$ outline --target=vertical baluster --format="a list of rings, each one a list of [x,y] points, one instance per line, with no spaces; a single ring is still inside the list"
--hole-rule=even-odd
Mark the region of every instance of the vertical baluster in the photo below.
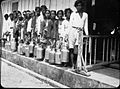
[[[105,51],[105,39],[103,37],[103,56],[102,59],[104,63],[104,59]]]
[[[110,54],[110,61],[112,61],[112,53],[113,49],[112,48],[113,38],[111,38],[111,43]]]
[[[89,47],[90,59],[89,65],[91,65],[91,61],[92,51],[92,39],[93,38],[89,37]]]
[[[86,38],[85,49],[85,64],[86,66],[87,54],[87,45],[88,41],[87,43],[88,39],[89,38]]]
[[[108,61],[108,57],[109,45],[109,37],[107,40],[107,47],[106,58],[107,63]]]
[[[97,38],[95,38],[95,43],[94,54],[94,65],[96,62],[96,50],[97,42]]]
[[[115,51],[114,55],[115,57],[114,58],[114,62],[116,58],[116,39],[115,37],[114,48],[114,53]]]
[[[120,50],[120,42],[118,40],[118,45],[117,49],[118,47],[117,56],[117,60],[119,60],[120,56],[119,52]]]

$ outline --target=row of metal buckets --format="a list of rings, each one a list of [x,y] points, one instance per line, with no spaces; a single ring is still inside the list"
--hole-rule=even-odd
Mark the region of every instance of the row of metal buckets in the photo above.
[[[13,51],[13,52],[16,51],[16,45],[14,37],[11,41],[6,41],[4,45],[4,42],[2,42],[2,46],[5,47],[6,50]]]
[[[18,54],[23,55],[23,53],[26,57],[30,57],[32,53],[32,57],[36,58],[35,59],[43,61],[43,60],[48,62],[52,64],[61,64],[63,62],[68,62],[69,56],[69,52],[67,48],[65,47],[64,47],[61,49],[51,48],[49,44],[46,48],[44,48],[40,45],[36,44],[38,45],[34,45],[32,41],[31,41],[29,45],[28,45],[24,43],[19,43],[19,44],[17,48],[18,48],[17,50]],[[14,39],[10,42],[6,42],[5,47],[5,48],[9,50],[14,51],[16,50],[16,46],[15,39]]]

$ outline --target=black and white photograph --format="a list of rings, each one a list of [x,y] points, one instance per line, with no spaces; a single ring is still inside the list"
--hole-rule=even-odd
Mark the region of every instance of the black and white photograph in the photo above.
[[[120,85],[120,24],[120,0],[0,0],[0,71],[1,87],[4,88],[118,88]]]

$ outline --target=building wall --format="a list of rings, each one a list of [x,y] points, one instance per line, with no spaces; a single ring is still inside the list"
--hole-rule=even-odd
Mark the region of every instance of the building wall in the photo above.
[[[2,7],[3,14],[12,12],[12,3],[17,2],[18,2],[18,10],[23,12],[25,10],[34,10],[36,6],[46,5],[48,8],[48,9],[52,10],[56,10],[56,11],[60,9],[64,10],[65,8],[70,7],[74,12],[76,10],[74,6],[74,2],[77,0],[6,0],[4,1],[3,1],[1,5]]]

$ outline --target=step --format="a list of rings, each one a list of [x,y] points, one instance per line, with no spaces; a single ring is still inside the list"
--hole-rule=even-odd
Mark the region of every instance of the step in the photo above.
[[[1,54],[2,58],[3,58],[22,67],[23,67],[32,71],[39,74],[51,79],[64,85],[72,88],[112,88],[117,87],[117,85],[106,83],[108,82],[100,81],[98,78],[98,80],[94,78],[95,74],[94,72],[91,72],[92,75],[89,77],[79,74],[73,72],[69,70],[69,68],[58,67],[55,65],[51,65],[48,63],[41,61],[35,60],[34,58],[26,57],[22,55],[20,55],[16,52],[12,52],[4,49],[2,49],[2,56]],[[97,76],[96,74],[96,77],[99,77],[99,75]],[[101,76],[105,77],[102,75],[101,75]]]

